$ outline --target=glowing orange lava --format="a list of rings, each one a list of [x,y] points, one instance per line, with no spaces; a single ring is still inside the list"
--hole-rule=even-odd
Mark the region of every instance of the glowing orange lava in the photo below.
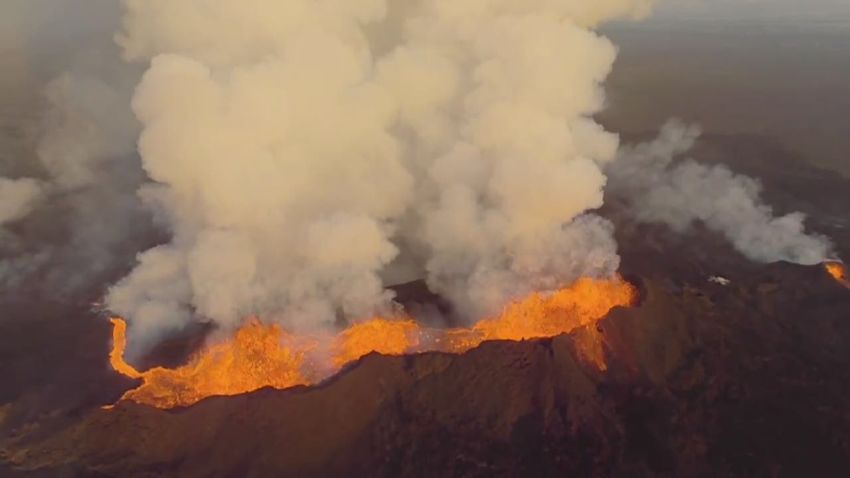
[[[848,281],[845,268],[843,264],[839,262],[829,262],[825,264],[826,271],[836,280],[846,285]]]
[[[114,370],[123,375],[133,378],[141,378],[142,374],[124,360],[124,355],[126,347],[126,333],[127,325],[125,321],[114,317],[111,321],[113,325],[113,347],[109,354],[110,363]]]
[[[534,293],[527,297],[509,304],[497,318],[481,320],[470,329],[458,329],[449,332],[450,352],[463,352],[476,347],[485,341],[496,340],[512,340],[516,341],[557,336],[596,322],[602,318],[613,308],[619,306],[628,306],[634,303],[637,293],[631,285],[621,280],[611,281],[601,281],[589,279],[581,279],[571,286],[548,294]]]
[[[159,367],[140,373],[123,360],[123,348],[126,343],[124,320],[113,319],[114,328],[113,333],[115,347],[111,355],[113,367],[122,374],[143,380],[142,385],[126,393],[122,398],[162,408],[168,408],[191,405],[207,397],[217,395],[238,395],[266,387],[282,389],[307,383],[301,372],[304,356],[309,347],[287,334],[278,325],[264,325],[255,319],[248,320],[229,341],[211,345],[192,358],[188,364],[175,369]]]
[[[141,373],[125,362],[126,324],[122,319],[113,319],[113,349],[110,354],[110,363],[118,373],[144,381],[139,387],[126,393],[122,398],[160,408],[171,408],[191,405],[209,396],[242,394],[267,387],[282,389],[316,382],[339,370],[342,366],[372,352],[393,355],[424,351],[428,347],[449,353],[463,353],[489,340],[521,340],[549,337],[571,332],[600,320],[614,307],[633,305],[638,292],[629,284],[619,279],[608,281],[581,279],[569,287],[550,293],[536,293],[508,305],[499,316],[481,321],[470,328],[426,331],[433,340],[423,348],[421,344],[425,331],[410,318],[385,319],[377,318],[351,326],[332,339],[329,346],[331,368],[321,366],[320,338],[291,336],[276,325],[265,325],[256,319],[250,319],[227,341],[206,346],[185,365],[175,369],[158,367]],[[582,329],[577,337],[579,356],[602,370],[606,369],[601,336],[594,328]]]
[[[418,344],[418,339],[420,332],[420,327],[411,319],[396,320],[374,319],[373,320],[353,325],[341,333],[335,341],[332,352],[332,360],[334,365],[339,368],[372,352],[376,352],[387,355],[402,355]]]

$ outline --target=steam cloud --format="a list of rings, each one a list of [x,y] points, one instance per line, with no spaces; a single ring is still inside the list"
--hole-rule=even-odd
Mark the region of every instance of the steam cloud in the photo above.
[[[613,66],[615,47],[589,29],[606,19],[646,14],[650,1],[501,1],[453,0],[389,2],[383,0],[218,2],[204,5],[188,0],[128,0],[121,43],[127,60],[151,61],[132,103],[143,128],[138,148],[151,183],[141,194],[170,227],[174,240],[141,255],[138,267],[108,294],[109,308],[132,319],[130,332],[137,344],[166,327],[176,327],[196,313],[227,326],[252,313],[300,328],[327,327],[341,315],[353,319],[385,310],[391,299],[380,274],[403,262],[420,266],[432,287],[472,314],[487,311],[528,290],[559,286],[582,275],[609,276],[619,264],[609,222],[586,212],[601,206],[605,181],[600,165],[614,159],[619,141],[589,118],[604,106],[601,84]]]
[[[257,0],[208,2],[199,0],[125,0],[118,46],[110,42],[50,83],[36,169],[0,181],[0,253],[0,284],[29,281],[53,291],[84,289],[130,271],[106,294],[106,307],[130,320],[128,355],[138,355],[157,339],[200,316],[228,329],[252,313],[297,329],[315,329],[388,311],[393,296],[385,287],[404,278],[423,278],[469,318],[489,313],[514,297],[563,285],[581,276],[609,277],[620,265],[611,222],[596,215],[609,175],[615,190],[630,197],[640,220],[666,222],[680,231],[697,219],[728,236],[737,247],[756,260],[818,261],[830,252],[826,239],[804,235],[801,214],[775,219],[758,198],[757,183],[721,168],[672,161],[695,141],[695,131],[679,125],[668,126],[657,141],[619,151],[619,140],[591,119],[605,106],[602,86],[617,54],[612,44],[592,30],[604,20],[648,15],[653,0]],[[52,223],[49,235],[62,240],[31,243],[26,227],[4,230],[11,223]],[[98,0],[96,11],[116,8],[112,2]],[[123,260],[142,249],[133,265]]]
[[[776,218],[772,209],[761,200],[761,185],[754,179],[731,172],[727,166],[707,166],[691,160],[676,161],[677,157],[687,152],[692,148],[700,133],[699,128],[674,120],[667,123],[656,140],[631,147],[622,148],[618,160],[608,168],[611,190],[629,198],[634,215],[641,221],[666,224],[676,231],[683,232],[698,221],[729,239],[739,252],[754,261],[763,262],[785,261],[809,265],[821,263],[834,257],[833,246],[828,238],[815,234],[807,234],[804,227],[805,214],[796,212]]]

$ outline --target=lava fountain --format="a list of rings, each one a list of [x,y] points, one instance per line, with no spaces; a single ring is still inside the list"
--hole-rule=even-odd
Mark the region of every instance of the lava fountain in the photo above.
[[[123,319],[113,318],[113,348],[110,354],[110,362],[114,370],[126,376],[142,380],[142,384],[124,395],[122,399],[165,409],[191,405],[207,397],[237,395],[268,387],[278,389],[316,383],[339,371],[343,366],[373,352],[389,355],[399,355],[435,350],[450,353],[463,353],[491,340],[522,340],[551,337],[571,332],[599,321],[615,307],[626,307],[635,304],[637,292],[633,286],[620,278],[610,280],[581,279],[570,286],[550,293],[536,293],[508,304],[498,316],[482,320],[471,327],[445,330],[423,329],[412,319],[405,317],[391,319],[377,318],[352,325],[330,339],[289,334],[277,325],[267,325],[255,318],[248,319],[228,340],[207,345],[184,365],[173,369],[157,367],[141,373],[123,359],[126,343],[126,324]],[[605,369],[601,336],[594,329],[580,335],[578,347],[581,356],[601,369]]]

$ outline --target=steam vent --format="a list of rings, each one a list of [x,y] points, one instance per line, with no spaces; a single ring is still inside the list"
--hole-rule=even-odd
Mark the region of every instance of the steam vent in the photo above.
[[[645,0],[0,0],[0,453],[0,478],[557,477],[850,477],[850,232],[849,101],[850,10],[833,3],[805,9],[782,2],[670,2]]]

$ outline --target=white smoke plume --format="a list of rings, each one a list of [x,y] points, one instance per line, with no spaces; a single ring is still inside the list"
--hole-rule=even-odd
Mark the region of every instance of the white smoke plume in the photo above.
[[[601,84],[611,70],[616,48],[591,30],[604,20],[648,14],[652,0],[286,0],[209,1],[195,0],[125,0],[124,32],[118,37],[127,60],[150,65],[133,98],[133,108],[143,128],[138,144],[143,166],[152,182],[139,193],[173,234],[171,242],[141,254],[137,268],[109,292],[108,307],[130,319],[130,347],[137,351],[159,335],[200,315],[228,327],[252,313],[299,328],[326,327],[341,318],[354,319],[383,311],[391,300],[381,276],[399,264],[415,264],[436,290],[452,298],[464,313],[484,313],[529,290],[556,287],[583,275],[608,276],[619,266],[610,223],[590,213],[601,205],[606,180],[601,166],[615,158],[619,140],[591,119],[605,104]]]
[[[685,231],[698,221],[710,229],[722,234],[743,254],[751,260],[762,262],[784,261],[809,265],[818,264],[834,257],[833,246],[828,238],[805,232],[805,215],[797,212],[778,217],[761,199],[761,185],[756,179],[734,173],[724,165],[710,166],[698,163],[691,159],[677,160],[692,148],[700,134],[700,129],[675,120],[667,123],[656,140],[621,149],[619,159],[608,168],[611,190],[628,198],[636,218],[641,221],[667,224],[675,231]]]

